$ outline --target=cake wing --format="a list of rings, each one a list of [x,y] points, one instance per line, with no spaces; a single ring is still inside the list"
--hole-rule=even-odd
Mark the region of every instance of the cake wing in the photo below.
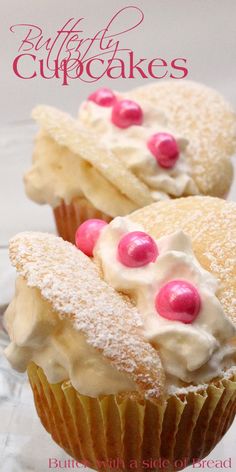
[[[91,164],[110,182],[132,201],[139,206],[144,206],[153,202],[151,192],[146,185],[142,182],[123,165],[118,158],[105,148],[99,145],[94,135],[83,127],[74,119],[67,114],[49,106],[37,106],[33,111],[32,116],[39,124],[57,143],[70,149],[73,153],[78,154],[80,158]]]
[[[119,370],[128,374],[146,396],[151,397],[159,397],[163,391],[165,377],[158,352],[147,342],[145,342],[139,330],[142,324],[141,316],[128,300],[122,296],[102,280],[94,263],[74,246],[53,235],[42,233],[27,232],[16,235],[10,242],[10,258],[17,271],[27,282],[28,286],[38,288],[42,296],[62,318],[70,319],[76,329],[83,332],[89,345],[97,349]]]
[[[189,140],[189,144],[186,150],[186,157],[192,169],[192,175],[201,193],[208,195],[224,197],[230,186],[232,179],[232,165],[228,157],[236,151],[236,116],[229,104],[226,101],[217,91],[198,83],[191,81],[175,81],[171,80],[161,82],[157,81],[134,89],[127,93],[127,97],[136,100],[142,100],[155,106],[166,114],[170,128],[173,128]]]
[[[136,211],[129,216],[131,220],[142,225],[149,234],[156,238],[173,233],[175,231],[181,229],[190,236],[194,252],[201,265],[208,271],[212,273],[220,282],[220,287],[217,294],[226,314],[236,323],[236,203],[216,198],[197,196],[172,200],[157,203]]]

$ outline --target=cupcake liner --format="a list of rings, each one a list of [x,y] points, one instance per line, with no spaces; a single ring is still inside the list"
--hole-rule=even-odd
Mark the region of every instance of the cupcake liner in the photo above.
[[[74,389],[69,381],[56,384],[49,384],[42,370],[32,362],[27,370],[33,392],[36,408],[43,425],[53,438],[64,450],[78,461],[93,469],[106,472],[111,471],[149,470],[156,471],[168,471],[181,470],[194,461],[202,459],[213,449],[228,429],[234,418],[236,411],[236,375],[213,382],[201,390],[188,392],[184,394],[172,394],[165,401],[153,402],[140,398],[135,394],[129,393],[117,395],[110,395],[93,398],[81,395]]]
[[[75,240],[75,233],[79,225],[88,219],[93,218],[97,218],[105,220],[109,223],[113,218],[104,213],[96,209],[86,198],[77,198],[73,199],[71,203],[67,205],[63,200],[60,205],[53,209],[54,216],[57,229],[59,235],[65,240],[70,242],[74,244]]]

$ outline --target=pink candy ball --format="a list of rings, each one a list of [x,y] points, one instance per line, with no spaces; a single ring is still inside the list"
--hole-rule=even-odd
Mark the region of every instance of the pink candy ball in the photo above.
[[[156,309],[159,315],[169,320],[182,322],[188,324],[193,322],[199,313],[201,304],[200,296],[197,290],[193,285],[186,281],[180,280],[173,280],[162,287],[156,297],[155,303]]]
[[[104,221],[99,219],[89,219],[80,225],[77,230],[75,237],[75,241],[77,248],[81,250],[85,254],[90,257],[92,257],[94,248],[97,241],[99,237],[101,230],[108,224]]]
[[[158,250],[157,246],[155,242],[149,235],[144,232],[139,231],[135,231],[126,234],[122,237],[118,244],[117,257],[120,262],[125,266],[133,268],[137,267],[141,267],[155,261],[158,255]]]
[[[116,101],[117,100],[115,95],[113,91],[111,89],[107,88],[101,88],[97,90],[88,97],[88,100],[91,101],[95,102],[98,105],[104,107],[111,107]]]
[[[163,132],[154,134],[150,137],[147,143],[148,148],[155,157],[159,165],[164,168],[172,168],[175,164],[179,156],[179,148],[176,140],[171,134]]]
[[[112,111],[111,120],[113,124],[120,128],[127,128],[133,125],[141,125],[143,121],[143,112],[140,106],[135,102],[131,100],[124,99],[116,102],[113,107]]]

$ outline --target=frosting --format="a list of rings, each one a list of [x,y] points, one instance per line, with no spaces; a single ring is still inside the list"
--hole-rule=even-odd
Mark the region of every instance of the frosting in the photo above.
[[[142,227],[138,227],[125,218],[117,217],[102,230],[95,246],[94,255],[103,272],[104,279],[116,289],[129,295],[134,301],[143,317],[144,325],[144,337],[152,343],[159,350],[165,371],[172,383],[180,381],[196,383],[206,382],[220,374],[224,369],[231,366],[236,352],[236,347],[230,342],[236,334],[235,327],[226,316],[216,295],[218,284],[217,280],[199,264],[192,251],[190,239],[181,231],[159,239],[156,243],[159,253],[156,260],[141,267],[128,267],[121,262],[117,256],[117,250],[120,240],[128,233],[134,231],[142,231]],[[167,319],[159,314],[155,305],[156,296],[164,285],[174,280],[187,282],[193,286],[199,295],[201,302],[191,324],[179,321]]]
[[[138,309],[139,322],[138,326],[140,338],[152,351],[149,359],[155,357],[154,347],[160,355],[167,382],[167,391],[172,392],[174,387],[204,384],[234,366],[236,355],[236,330],[232,322],[227,318],[217,297],[218,281],[200,265],[193,253],[189,237],[182,230],[156,240],[143,232],[143,228],[133,223],[127,218],[118,217],[109,224],[99,228],[95,227],[93,246],[94,261],[99,267],[108,286],[129,296]],[[114,324],[116,332],[120,319],[127,334],[127,340],[133,348],[134,342],[128,320],[118,310],[119,318],[107,328],[102,326],[103,318],[98,321],[99,329],[94,335],[94,322],[91,323],[86,335],[81,332],[88,323],[90,311],[83,299],[75,304],[82,310],[76,319],[62,318],[42,296],[40,291],[44,285],[36,284],[40,289],[28,287],[24,278],[19,277],[16,286],[16,295],[6,311],[6,325],[10,336],[11,342],[5,352],[8,359],[14,368],[20,371],[26,370],[28,363],[33,361],[43,369],[50,383],[69,380],[80,393],[91,396],[137,390],[137,386],[131,375],[133,358],[127,356],[131,363],[125,373],[120,372],[116,366],[109,361],[111,353],[108,342],[108,360],[100,351],[100,338],[109,339]],[[44,293],[48,294],[47,282],[53,278],[52,259],[50,265],[42,270],[37,264],[36,273],[40,272],[46,285]],[[83,256],[97,274],[93,263],[69,243],[66,247],[66,256],[77,260],[76,255]],[[113,298],[103,306],[99,316],[106,317],[106,307],[110,305],[115,308],[115,294],[113,290]],[[21,254],[28,256],[26,242],[20,246],[17,255],[18,264]],[[72,310],[73,301],[78,300],[73,296],[68,298],[69,308],[67,315],[77,312]],[[86,264],[83,271],[88,280],[86,290],[92,282]],[[65,283],[66,274],[59,265],[60,278]],[[95,284],[95,296],[99,298],[99,277]],[[93,344],[89,346],[86,337],[94,336]],[[38,261],[42,266],[43,253],[38,253]],[[55,238],[52,255],[54,257],[56,241],[61,243],[59,238]],[[72,283],[79,292],[79,287],[72,276]],[[60,298],[60,291],[56,285],[56,298]],[[121,242],[125,243],[120,255],[119,250]],[[94,313],[94,302],[92,302],[91,308]],[[125,304],[125,313],[130,308]],[[80,266],[80,257],[76,263]],[[121,340],[118,334],[118,345]],[[66,301],[65,294],[61,298]]]
[[[90,96],[88,100],[81,105],[77,121],[57,110],[52,116],[45,106],[40,108],[33,113],[42,128],[35,141],[32,166],[24,178],[26,193],[31,199],[41,204],[48,203],[54,208],[60,205],[62,200],[68,205],[76,198],[86,198],[95,208],[112,217],[127,215],[138,208],[153,202],[173,197],[198,194],[199,190],[191,176],[191,170],[186,150],[187,140],[168,129],[165,115],[146,102],[138,103],[120,97],[107,89],[101,89]],[[137,192],[132,190],[130,182],[146,194],[143,201],[136,200]],[[125,103],[126,116],[119,107]],[[136,104],[136,108],[127,107],[127,103]],[[78,134],[81,139],[76,141]],[[51,121],[45,124],[51,116]],[[74,135],[73,130],[78,127]],[[73,147],[77,142],[77,148]]]
[[[92,347],[87,343],[84,335],[73,327],[72,323],[68,320],[62,320],[52,309],[49,303],[41,297],[40,291],[35,288],[28,287],[24,278],[18,277],[16,284],[16,293],[5,314],[6,325],[11,342],[4,352],[13,368],[21,372],[25,371],[30,361],[34,362],[43,369],[50,383],[55,383],[66,380],[70,380],[75,389],[84,395],[95,396],[103,394],[113,394],[119,392],[136,390],[136,384],[125,374],[120,372],[109,363],[100,352]]]
[[[78,183],[81,179],[81,175],[80,158],[74,154],[68,149],[59,145],[42,131],[40,131],[39,135],[36,137],[33,156],[33,163],[31,168],[24,177],[25,189],[28,197],[40,204],[48,203],[53,207],[58,206],[63,199],[68,204],[76,196],[82,196],[83,194],[80,190]]]
[[[102,175],[97,169],[86,162],[77,154],[73,153],[66,147],[60,145],[43,131],[40,131],[35,142],[32,167],[24,176],[25,189],[28,197],[40,204],[49,203],[53,208],[58,206],[63,199],[66,204],[70,204],[73,199],[79,197],[86,197],[96,208],[110,216],[125,215],[130,213],[139,207],[136,204],[123,194]]]
[[[129,100],[122,100],[115,102],[113,109],[108,107],[99,106],[93,101],[82,102],[79,112],[79,120],[86,126],[91,128],[100,137],[100,141],[102,145],[113,152],[123,163],[132,172],[152,190],[152,197],[154,201],[157,200],[191,194],[198,194],[199,192],[190,174],[190,171],[185,154],[185,150],[188,143],[186,140],[167,129],[166,117],[155,108],[145,102],[141,103],[141,107],[143,115],[142,122],[140,116],[136,117],[136,124],[122,127],[118,119],[114,120],[114,115],[113,111],[122,103]],[[178,159],[173,167],[169,168],[164,168],[160,166],[150,150],[148,144],[151,137],[158,133],[170,133],[175,136],[179,151]]]

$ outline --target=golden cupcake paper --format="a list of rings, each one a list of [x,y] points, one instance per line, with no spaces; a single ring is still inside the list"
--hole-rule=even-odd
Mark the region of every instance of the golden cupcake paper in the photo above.
[[[69,454],[78,461],[96,470],[109,471],[148,470],[159,471],[164,470],[168,471],[181,470],[194,461],[199,460],[207,456],[225,434],[232,423],[236,412],[236,375],[213,382],[207,387],[201,390],[180,395],[174,395],[159,403],[137,398],[129,394],[104,396],[99,398],[93,398],[80,395],[69,383],[55,384],[49,384],[42,370],[32,363],[27,370],[34,396],[35,403],[38,414],[46,430],[51,434],[53,439]]]

